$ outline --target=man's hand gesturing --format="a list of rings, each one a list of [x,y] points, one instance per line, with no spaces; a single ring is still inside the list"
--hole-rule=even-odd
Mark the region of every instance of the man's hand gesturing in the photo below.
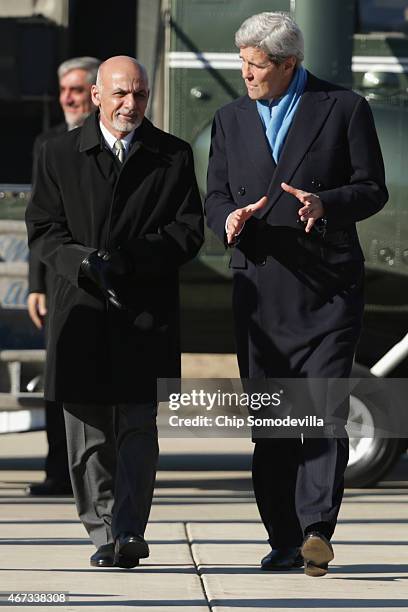
[[[227,220],[227,225],[226,229],[227,239],[228,244],[231,244],[239,233],[240,233],[246,221],[257,211],[261,209],[266,205],[268,199],[265,195],[255,203],[249,205],[245,207],[237,209],[237,210],[230,214]]]
[[[304,190],[297,189],[285,183],[281,183],[282,189],[287,192],[296,197],[304,206],[299,209],[298,213],[302,221],[307,221],[305,229],[306,232],[310,232],[316,221],[324,216],[324,209],[320,198],[315,194],[303,191]]]

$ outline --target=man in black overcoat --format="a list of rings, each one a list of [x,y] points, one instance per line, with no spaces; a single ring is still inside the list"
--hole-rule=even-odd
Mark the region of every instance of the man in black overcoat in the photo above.
[[[239,49],[247,94],[220,109],[214,118],[208,176],[208,189],[205,207],[209,225],[226,245],[232,247],[230,265],[234,272],[233,303],[240,377],[253,379],[282,378],[336,379],[349,377],[362,322],[363,308],[363,259],[355,224],[379,211],[387,200],[382,158],[371,112],[366,100],[353,92],[320,80],[303,68],[303,38],[298,26],[286,13],[262,13],[246,20],[237,32],[235,42]],[[322,438],[254,438],[253,485],[260,514],[267,531],[272,550],[261,562],[262,569],[274,570],[305,566],[306,575],[323,576],[333,555],[330,539],[334,531],[343,493],[343,477],[348,459],[348,441],[344,429],[342,435]]]
[[[156,377],[180,377],[178,268],[198,253],[203,237],[202,209],[194,172],[192,153],[188,144],[156,128],[144,117],[149,95],[146,71],[135,59],[119,55],[104,62],[99,69],[96,85],[92,87],[92,98],[99,111],[86,119],[83,127],[43,144],[33,192],[26,216],[30,247],[56,274],[49,318],[45,394],[48,399],[62,401],[64,405],[71,479],[79,515],[97,549],[90,564],[100,567],[110,566],[133,567],[149,553],[144,533],[150,511],[158,453],[156,418]]]
[[[87,117],[94,109],[91,97],[91,87],[95,82],[100,61],[96,58],[84,56],[69,59],[63,62],[58,68],[59,92],[59,101],[65,120],[42,133],[36,138],[33,149],[33,160],[32,183],[35,179],[36,169],[42,144],[46,141],[57,137],[66,132],[81,126]],[[45,400],[45,411],[48,451],[45,463],[45,478],[44,482],[30,483],[27,487],[27,493],[36,496],[72,494],[68,465],[65,427],[62,403]],[[30,253],[29,262],[29,293],[27,303],[29,316],[38,330],[43,328],[46,320],[47,308],[47,293],[50,298],[53,274],[38,257]]]

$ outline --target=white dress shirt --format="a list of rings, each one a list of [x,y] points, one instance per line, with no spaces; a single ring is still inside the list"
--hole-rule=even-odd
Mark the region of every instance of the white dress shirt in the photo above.
[[[118,140],[100,121],[99,123],[102,134],[106,143],[115,156],[116,155],[116,151],[114,147],[115,142]],[[125,158],[127,155],[134,135],[135,129],[131,130],[127,135],[120,139],[124,147],[125,153]]]

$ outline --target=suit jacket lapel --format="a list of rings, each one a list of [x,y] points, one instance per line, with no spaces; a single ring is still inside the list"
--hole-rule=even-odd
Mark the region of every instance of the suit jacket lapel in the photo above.
[[[236,108],[236,112],[239,126],[239,133],[242,139],[243,145],[247,151],[249,160],[258,176],[267,187],[270,182],[276,167],[265,133],[262,123],[257,110],[256,103],[251,100],[247,97],[244,97],[241,102]]]
[[[309,74],[308,82],[288,134],[277,165],[269,185],[267,194],[268,198],[268,205],[255,215],[259,217],[265,217],[276,203],[283,192],[281,186],[282,181],[290,184],[293,175],[316,138],[327,118],[335,101],[334,99],[329,97],[325,91],[318,87],[319,80]],[[293,187],[302,187],[297,185]]]

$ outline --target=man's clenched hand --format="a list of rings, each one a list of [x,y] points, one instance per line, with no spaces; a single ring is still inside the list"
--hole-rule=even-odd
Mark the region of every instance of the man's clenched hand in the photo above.
[[[131,264],[127,257],[118,251],[110,252],[106,250],[101,250],[93,252],[84,259],[81,264],[81,273],[95,284],[105,295],[114,306],[120,309],[124,308],[119,298],[115,287],[117,278],[131,272]]]
[[[33,292],[28,295],[27,306],[29,315],[31,319],[34,324],[38,329],[42,329],[43,325],[43,320],[47,313],[46,300],[46,294],[37,292]]]

